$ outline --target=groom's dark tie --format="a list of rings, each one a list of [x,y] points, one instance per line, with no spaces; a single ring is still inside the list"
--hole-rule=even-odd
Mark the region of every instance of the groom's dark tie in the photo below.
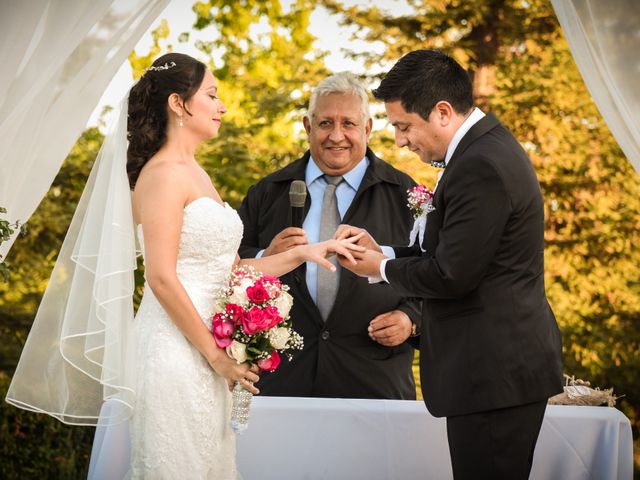
[[[319,240],[322,241],[332,238],[340,223],[340,215],[337,204],[336,189],[339,183],[344,179],[341,175],[335,177],[324,175],[327,185],[324,192],[320,228],[320,233]],[[336,296],[339,284],[340,271],[336,256],[330,259],[337,269],[336,272],[331,272],[318,265],[317,276],[317,305],[323,319],[326,320],[333,306]]]

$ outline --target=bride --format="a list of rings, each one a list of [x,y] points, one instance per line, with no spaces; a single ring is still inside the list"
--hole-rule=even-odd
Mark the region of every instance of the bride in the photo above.
[[[130,418],[132,452],[129,477],[138,478],[236,479],[235,440],[229,425],[231,388],[237,381],[254,394],[258,375],[248,364],[238,364],[216,345],[209,328],[216,293],[224,284],[234,264],[249,264],[264,272],[279,276],[292,270],[305,261],[313,261],[333,271],[334,267],[325,257],[337,253],[354,261],[350,251],[359,249],[352,239],[299,246],[284,253],[259,259],[240,260],[236,254],[244,230],[236,211],[224,203],[205,171],[196,162],[194,153],[198,143],[216,136],[226,109],[218,95],[217,81],[204,64],[184,54],[171,53],[158,58],[124,99],[116,127],[107,135],[76,212],[7,395],[7,401],[22,408],[47,413],[69,424],[110,425]],[[145,263],[145,292],[134,321],[132,299],[137,236]],[[111,415],[98,415],[102,401],[109,399],[121,406]]]

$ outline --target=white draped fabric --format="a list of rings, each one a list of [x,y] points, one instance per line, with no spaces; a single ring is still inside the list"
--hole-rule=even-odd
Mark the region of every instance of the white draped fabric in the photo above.
[[[6,218],[10,221],[27,221],[48,190],[64,159],[84,128],[89,117],[113,76],[145,32],[170,0],[72,0],[24,1],[0,0],[0,30],[3,40],[0,44],[0,64],[3,72],[0,79],[0,205],[8,209]],[[0,246],[0,255],[7,255],[15,237]]]
[[[640,175],[640,89],[637,82],[640,77],[640,3],[636,0],[551,0],[575,61],[590,92],[604,119],[621,148],[635,169]]]

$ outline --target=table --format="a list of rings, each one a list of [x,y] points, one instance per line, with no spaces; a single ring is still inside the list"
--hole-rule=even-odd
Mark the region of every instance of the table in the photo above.
[[[432,417],[420,401],[260,397],[255,397],[253,403],[249,428],[237,441],[239,469],[245,480],[320,480],[377,480],[448,479],[452,477],[447,441],[445,420]],[[607,407],[548,406],[539,438],[530,480],[631,480],[633,476],[632,441],[630,422],[619,410]],[[127,424],[98,428],[91,460],[89,479],[122,479],[127,471],[129,450]],[[97,460],[99,451],[109,451],[108,455]]]
[[[246,480],[293,479],[368,479],[451,479],[452,475],[446,435],[446,421],[431,416],[422,402],[414,401],[274,398],[257,397],[254,402],[249,428],[245,435],[238,437],[238,459],[240,471]],[[548,406],[539,438],[530,480],[633,479],[632,439],[630,421],[617,409],[605,407],[563,406]]]

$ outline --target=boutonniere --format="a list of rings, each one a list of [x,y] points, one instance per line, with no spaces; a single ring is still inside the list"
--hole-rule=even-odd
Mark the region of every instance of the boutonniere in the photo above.
[[[414,224],[409,236],[409,246],[413,246],[418,237],[419,243],[421,250],[426,226],[427,215],[436,209],[432,203],[434,193],[424,185],[418,185],[408,190],[408,206],[414,217]]]

